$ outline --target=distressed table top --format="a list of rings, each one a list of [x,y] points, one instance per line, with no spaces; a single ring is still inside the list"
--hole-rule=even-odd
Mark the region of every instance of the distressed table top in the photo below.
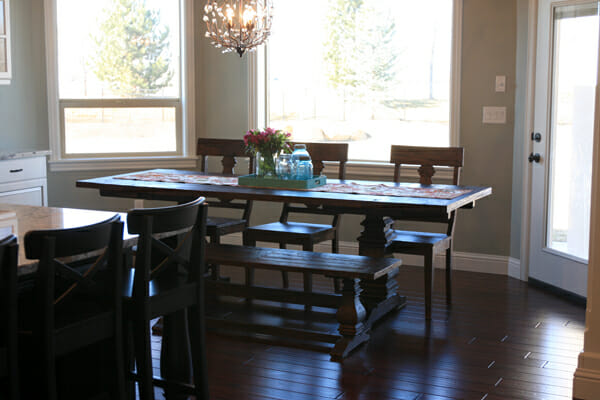
[[[64,208],[60,208],[5,204],[0,204],[0,212],[7,211],[13,211],[16,215],[17,224],[15,233],[18,237],[19,247],[19,275],[24,275],[34,272],[37,264],[37,260],[30,260],[25,257],[24,241],[24,237],[27,232],[32,230],[63,229],[73,228],[97,223],[108,219],[118,213],[104,211]],[[127,229],[125,226],[124,233],[124,240],[126,244],[133,245],[138,235],[131,235],[127,233]],[[126,214],[120,213],[122,221],[126,222]]]

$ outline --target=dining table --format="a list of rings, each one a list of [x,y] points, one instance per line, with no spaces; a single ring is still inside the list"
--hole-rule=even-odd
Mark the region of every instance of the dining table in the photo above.
[[[327,178],[324,186],[308,189],[299,189],[247,186],[240,185],[237,176],[213,175],[197,171],[169,169],[154,169],[80,180],[75,183],[77,187],[98,190],[101,196],[147,200],[185,202],[197,197],[216,198],[222,201],[245,200],[279,203],[294,203],[322,209],[339,214],[352,214],[362,216],[361,232],[358,238],[359,255],[374,257],[389,257],[387,248],[395,219],[445,221],[457,209],[472,209],[477,201],[491,195],[492,187],[441,185],[423,185],[416,183],[398,183],[383,181],[340,180]],[[377,316],[371,315],[370,320],[375,321],[405,304],[406,298],[398,294],[397,274],[397,270],[372,282],[361,292],[360,299],[368,310],[376,310]]]
[[[14,204],[0,203],[0,215],[12,215],[10,223],[0,225],[0,238],[12,234],[17,236],[19,245],[18,262],[18,276],[23,277],[35,273],[37,266],[37,260],[28,259],[25,254],[24,238],[26,233],[30,231],[39,230],[69,229],[97,223],[110,219],[116,214],[120,214],[122,220],[126,221],[126,213],[70,208],[35,206]],[[124,227],[124,247],[131,247],[137,242],[137,235],[130,235]]]

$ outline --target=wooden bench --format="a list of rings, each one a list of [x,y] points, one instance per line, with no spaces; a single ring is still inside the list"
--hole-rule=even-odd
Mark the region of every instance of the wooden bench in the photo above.
[[[269,325],[269,318],[244,318],[251,314],[250,310],[234,317],[227,313],[220,317],[209,317],[209,326],[227,329],[241,329],[259,334],[335,344],[330,353],[333,359],[341,359],[359,345],[369,339],[369,331],[374,323],[390,311],[404,306],[405,298],[397,294],[397,284],[394,278],[401,264],[401,260],[390,258],[378,258],[352,255],[312,252],[296,250],[216,244],[208,244],[206,251],[206,263],[214,264],[265,269],[287,272],[297,272],[323,275],[344,280],[342,294],[306,292],[300,290],[275,288],[213,280],[206,280],[207,289],[220,296],[229,296],[336,309],[337,332],[323,332],[313,329],[314,325],[307,322],[304,326],[284,327],[277,323]],[[307,319],[310,313],[304,313]]]

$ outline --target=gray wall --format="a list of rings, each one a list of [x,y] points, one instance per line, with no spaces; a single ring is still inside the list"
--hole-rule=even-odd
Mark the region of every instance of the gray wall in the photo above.
[[[462,58],[462,86],[460,143],[465,147],[465,164],[462,184],[493,186],[493,195],[477,204],[475,209],[461,213],[457,222],[455,250],[508,256],[510,248],[510,225],[511,215],[514,119],[516,23],[516,0],[464,0]],[[482,124],[482,106],[505,106],[507,110],[507,125]],[[495,75],[506,75],[507,88],[505,93],[495,93]]]
[[[13,78],[10,85],[0,85],[0,151],[20,149],[48,149],[48,132],[46,87],[43,13],[42,0],[10,0],[11,22],[12,64]]]
[[[513,153],[520,143],[513,143],[514,133],[515,87],[517,0],[464,0],[462,59],[462,98],[460,144],[465,147],[466,155],[463,183],[473,185],[491,185],[494,192],[493,196],[478,203],[476,209],[461,211],[457,224],[456,251],[511,256],[511,206],[513,202]],[[196,55],[197,136],[238,138],[242,136],[248,125],[247,100],[247,61],[233,54],[222,55],[219,50],[212,48],[201,32],[197,32]],[[55,172],[49,174],[49,201],[51,205],[109,209],[126,209],[132,206],[132,201],[102,198],[94,191],[75,188],[74,182],[78,179],[115,173],[119,171],[93,171],[84,173],[72,172]],[[27,115],[40,123],[46,124],[45,94],[38,96],[24,88],[13,87],[10,96],[10,103],[23,97],[38,104],[33,114],[26,104],[21,104],[14,113]],[[23,134],[30,130],[18,125],[12,127],[10,147],[34,146],[38,148],[47,148],[48,139],[45,125],[28,136]],[[509,122],[505,125],[484,125],[481,121],[483,106],[507,106]],[[34,2],[28,7],[22,7],[32,15],[19,14],[17,24],[28,25],[34,21],[33,15],[41,17],[41,0],[19,0],[20,4]],[[359,219],[355,217],[343,217],[342,240],[353,241],[359,234]],[[257,203],[252,222],[257,223],[276,218],[279,208]],[[495,75],[507,75],[507,93],[494,93]],[[35,41],[27,44],[33,54],[40,49],[43,36],[39,22]],[[42,91],[45,84],[45,76],[43,69],[32,73]],[[197,7],[195,18],[201,30],[201,7]],[[0,113],[0,126],[4,126],[8,116]],[[5,93],[0,86],[0,103]]]

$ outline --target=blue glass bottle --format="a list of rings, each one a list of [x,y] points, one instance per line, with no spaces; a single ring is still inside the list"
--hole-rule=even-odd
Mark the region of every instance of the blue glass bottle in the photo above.
[[[300,180],[304,180],[311,179],[313,175],[313,167],[310,155],[306,149],[306,145],[302,144],[296,144],[293,151],[292,156],[293,173],[294,179]]]

